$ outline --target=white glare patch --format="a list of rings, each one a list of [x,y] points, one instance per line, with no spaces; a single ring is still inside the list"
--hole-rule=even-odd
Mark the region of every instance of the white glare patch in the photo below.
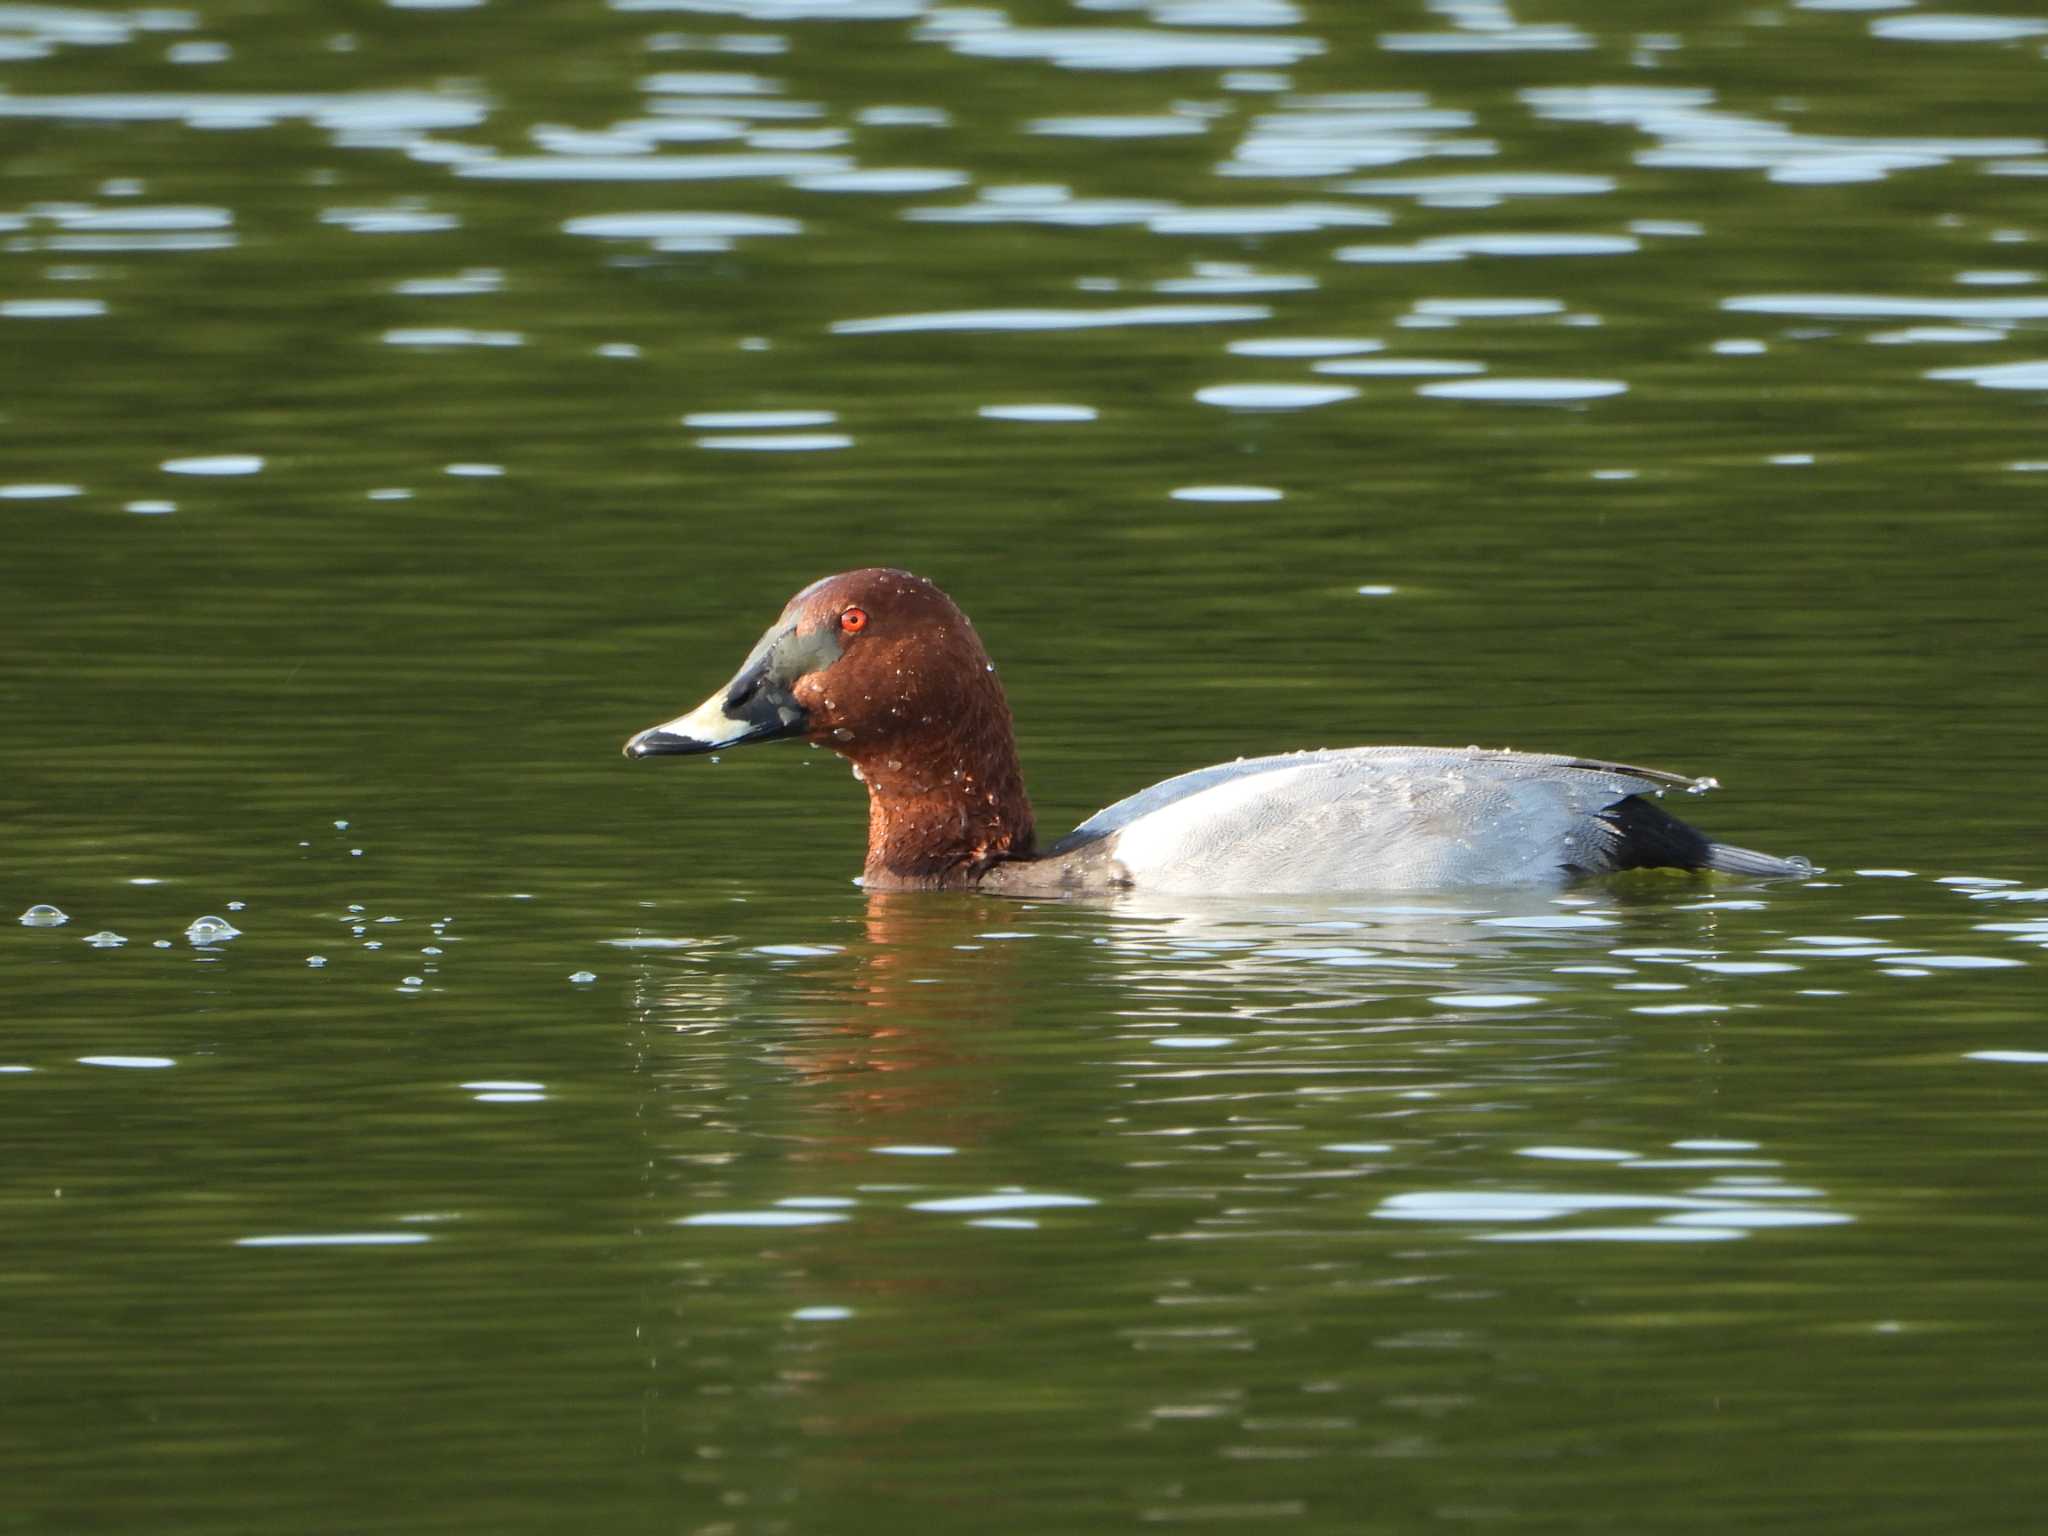
[[[1025,404],[1008,405],[985,405],[978,407],[978,415],[986,419],[1038,423],[1066,423],[1095,421],[1099,415],[1097,409],[1091,406],[1055,403]]]
[[[360,1232],[356,1233],[302,1234],[282,1234],[253,1236],[236,1239],[235,1246],[250,1248],[312,1247],[364,1247],[417,1245],[429,1241],[429,1234],[417,1232]]]
[[[674,1225],[701,1227],[744,1227],[765,1228],[813,1226],[843,1222],[849,1219],[843,1214],[831,1211],[775,1209],[771,1210],[702,1213],[675,1219]]]
[[[850,447],[854,440],[850,435],[825,433],[780,433],[708,436],[697,439],[697,446],[708,450],[725,451],[794,452],[832,451]]]
[[[248,454],[221,454],[175,458],[164,461],[161,466],[162,470],[169,473],[192,476],[246,476],[258,473],[265,467],[265,459],[261,456]]]
[[[0,301],[0,318],[13,319],[63,319],[97,317],[107,313],[106,302],[95,299],[25,299]]]
[[[76,1058],[83,1065],[122,1069],[164,1069],[176,1066],[175,1058],[134,1055],[94,1055]]]
[[[695,429],[733,431],[781,429],[833,425],[837,420],[836,412],[828,410],[761,410],[757,411],[710,411],[687,414],[681,418],[682,424]]]
[[[1518,1155],[1530,1158],[1561,1161],[1614,1162],[1626,1162],[1634,1159],[1635,1154],[1611,1149],[1565,1146],[1535,1146],[1518,1149]]]
[[[1242,383],[1206,386],[1195,391],[1196,400],[1205,404],[1241,411],[1282,411],[1314,408],[1355,398],[1360,392],[1355,386],[1339,385]]]
[[[1625,393],[1629,386],[1620,380],[1550,378],[1534,379],[1481,378],[1430,383],[1417,386],[1417,394],[1433,398],[1512,403],[1562,403],[1608,397]]]
[[[1172,500],[1187,502],[1237,503],[1275,502],[1283,499],[1285,492],[1273,487],[1241,485],[1200,485],[1176,488],[1169,493]]]
[[[1092,1206],[1099,1203],[1092,1198],[1068,1195],[1027,1193],[1022,1191],[1013,1191],[974,1196],[951,1197],[913,1202],[910,1208],[921,1211],[943,1213],[985,1213],[1024,1210]]]
[[[407,347],[446,348],[474,346],[506,348],[523,346],[526,342],[523,333],[509,331],[481,330],[458,327],[410,327],[387,330],[381,338],[386,345]]]

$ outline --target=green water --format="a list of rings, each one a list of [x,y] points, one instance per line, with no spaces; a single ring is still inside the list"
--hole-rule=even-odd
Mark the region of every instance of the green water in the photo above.
[[[0,931],[0,1530],[881,1532],[1151,1529],[1909,1532],[2027,1529],[2043,1497],[2047,859],[2038,835],[2048,546],[2048,23],[1887,5],[1019,4],[1007,13],[898,0],[593,0],[411,8],[209,1],[184,11],[0,7],[0,917],[49,903],[69,921]],[[797,747],[631,765],[617,746],[720,684],[794,588],[844,566],[905,563],[956,595],[1003,667],[1042,829],[1052,834],[1146,782],[1235,755],[1372,740],[1568,750],[1719,776],[1728,790],[1686,809],[1717,835],[1825,865],[1814,883],[1760,889],[1645,876],[1564,896],[1087,906],[862,895],[863,796],[836,758]]]

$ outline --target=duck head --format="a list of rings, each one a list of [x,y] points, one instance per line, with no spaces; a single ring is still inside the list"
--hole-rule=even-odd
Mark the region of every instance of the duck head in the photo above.
[[[996,861],[1029,855],[1034,838],[1031,811],[1022,787],[1009,710],[994,668],[969,620],[937,585],[904,571],[873,567],[828,577],[795,594],[731,679],[694,710],[636,734],[623,747],[628,758],[704,754],[777,739],[802,738],[847,757],[870,793],[870,841],[865,880],[880,887],[970,884]]]

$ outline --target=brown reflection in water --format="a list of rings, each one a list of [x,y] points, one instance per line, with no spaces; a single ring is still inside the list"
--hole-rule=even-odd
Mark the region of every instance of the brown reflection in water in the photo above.
[[[1016,921],[1017,909],[943,893],[868,893],[863,918],[865,943],[848,948],[854,967],[833,990],[824,1027],[805,1031],[784,1055],[784,1062],[812,1092],[804,1105],[810,1156],[835,1159],[865,1157],[879,1144],[971,1146],[984,1140],[999,1117],[1000,1069],[989,1055],[994,1033],[1015,1024],[1024,989],[1019,943],[979,937]]]

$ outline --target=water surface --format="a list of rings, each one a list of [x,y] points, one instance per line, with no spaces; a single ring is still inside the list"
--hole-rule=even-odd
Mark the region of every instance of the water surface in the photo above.
[[[1262,0],[966,7],[902,0],[418,1],[376,7],[0,8],[0,614],[0,818],[0,987],[6,1373],[0,1407],[8,1527],[803,1532],[1148,1528],[1910,1531],[2024,1526],[2044,1491],[2038,1465],[2048,859],[2039,846],[2048,310],[2043,24],[1870,0],[1706,7]],[[1685,808],[1717,835],[1824,865],[1815,881],[1764,888],[1646,875],[1572,893],[1086,906],[860,892],[861,794],[836,758],[796,747],[635,766],[616,747],[722,682],[790,591],[835,568],[905,563],[958,596],[1003,669],[1042,826],[1053,833],[1156,778],[1242,754],[1370,740],[1571,750],[1720,777],[1728,790]]]

